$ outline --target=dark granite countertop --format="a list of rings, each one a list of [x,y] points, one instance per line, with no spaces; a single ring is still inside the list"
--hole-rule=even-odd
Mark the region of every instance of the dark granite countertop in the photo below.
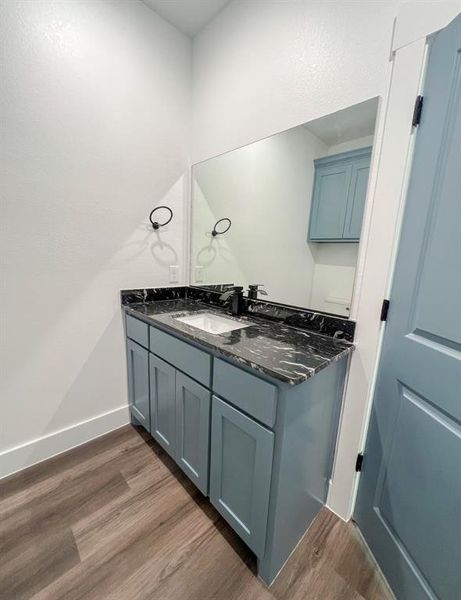
[[[124,304],[123,309],[129,314],[202,346],[238,364],[242,364],[263,374],[291,385],[298,385],[333,362],[339,360],[352,352],[355,347],[352,343],[290,326],[280,322],[245,314],[237,318],[216,307],[186,299],[176,299]],[[252,323],[249,327],[221,334],[211,334],[176,320],[179,316],[184,316],[201,311],[215,313],[241,322]]]

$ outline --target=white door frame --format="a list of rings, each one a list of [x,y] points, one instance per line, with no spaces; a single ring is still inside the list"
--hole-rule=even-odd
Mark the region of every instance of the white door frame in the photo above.
[[[357,322],[355,341],[357,347],[352,356],[344,400],[334,466],[327,505],[342,518],[348,520],[352,515],[358,484],[355,464],[357,455],[364,447],[382,339],[383,325],[379,319],[383,299],[389,296],[398,238],[413,152],[415,134],[411,126],[415,100],[422,88],[427,55],[427,36],[447,25],[461,10],[461,1],[429,3],[423,7],[423,14],[420,20],[414,18],[416,8],[421,10],[421,2],[403,6],[396,22],[392,47],[393,51],[387,96],[381,104],[379,114],[370,174],[370,181],[362,231],[351,315]]]

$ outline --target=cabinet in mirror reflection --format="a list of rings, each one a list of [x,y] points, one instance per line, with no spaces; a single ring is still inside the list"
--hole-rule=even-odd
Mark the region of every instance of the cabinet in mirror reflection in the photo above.
[[[191,284],[202,286],[218,285],[227,282],[247,288],[250,284],[263,283],[268,294],[261,299],[349,317],[353,289],[362,221],[366,198],[378,100],[374,98],[192,166],[192,183]],[[221,218],[231,219],[232,227],[222,235],[212,236],[214,224]]]

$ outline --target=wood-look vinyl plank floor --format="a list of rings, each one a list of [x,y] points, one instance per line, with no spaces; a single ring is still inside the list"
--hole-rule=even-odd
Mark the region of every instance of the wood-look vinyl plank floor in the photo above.
[[[0,481],[0,600],[107,600],[388,600],[392,597],[352,523],[344,523],[326,508],[321,512],[270,589],[257,578],[255,558],[238,537],[169,457],[143,430],[128,425],[94,441]]]

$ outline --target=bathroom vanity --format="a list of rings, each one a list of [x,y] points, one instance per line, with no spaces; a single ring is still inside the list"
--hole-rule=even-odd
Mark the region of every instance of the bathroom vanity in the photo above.
[[[176,462],[256,555],[259,575],[268,585],[272,582],[326,500],[331,471],[348,358],[352,350],[353,321],[246,299],[244,314],[233,318],[221,306],[219,293],[184,287],[122,292],[122,304],[126,317],[126,335],[130,409],[133,422],[143,426]]]

